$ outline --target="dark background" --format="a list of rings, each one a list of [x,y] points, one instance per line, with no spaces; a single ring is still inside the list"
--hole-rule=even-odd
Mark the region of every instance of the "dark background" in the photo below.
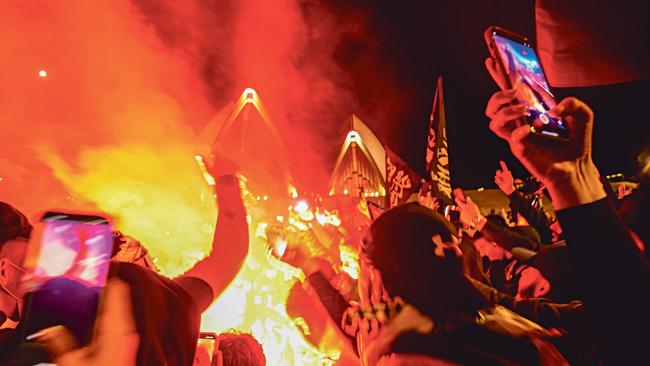
[[[487,100],[497,89],[483,65],[487,52],[482,33],[490,25],[498,25],[535,40],[534,1],[419,1],[358,0],[329,2],[331,9],[343,23],[363,22],[361,27],[350,27],[336,51],[335,58],[350,81],[362,107],[358,113],[362,119],[367,116],[384,116],[367,122],[385,143],[421,174],[423,174],[426,136],[437,76],[443,75],[452,183],[463,188],[494,187],[493,178],[500,159],[506,161],[517,177],[523,178],[529,175],[510,153],[506,144],[490,132],[484,112]],[[595,112],[594,158],[603,174],[622,173],[630,175],[636,171],[635,156],[642,147],[650,143],[650,129],[644,107],[650,94],[650,81],[601,87],[555,90],[558,97],[573,95],[587,102]]]

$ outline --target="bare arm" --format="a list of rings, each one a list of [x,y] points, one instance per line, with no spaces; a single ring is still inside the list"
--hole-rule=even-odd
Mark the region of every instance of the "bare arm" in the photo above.
[[[225,289],[238,273],[248,253],[248,227],[246,219],[246,212],[241,197],[241,193],[237,178],[233,175],[222,175],[216,179],[215,189],[219,206],[219,211],[215,229],[211,253],[182,276],[176,279],[177,283],[184,287],[192,297],[199,308],[204,311]]]

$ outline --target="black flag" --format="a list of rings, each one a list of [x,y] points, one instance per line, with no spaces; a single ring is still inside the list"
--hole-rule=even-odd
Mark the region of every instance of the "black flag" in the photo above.
[[[453,204],[449,165],[448,150],[446,130],[446,119],[445,115],[442,77],[438,77],[432,111],[430,116],[426,154],[426,163],[427,179],[430,183],[431,195],[448,205]]]
[[[386,163],[387,201],[386,208],[391,208],[399,205],[408,202],[413,194],[418,194],[422,178],[399,157],[394,153],[390,149],[386,148]]]

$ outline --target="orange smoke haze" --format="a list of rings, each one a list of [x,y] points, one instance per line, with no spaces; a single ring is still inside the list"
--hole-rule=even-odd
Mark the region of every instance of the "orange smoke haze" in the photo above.
[[[115,216],[120,227],[129,230],[150,245],[166,237],[190,251],[206,251],[209,240],[203,234],[191,242],[168,229],[175,221],[173,207],[177,204],[189,209],[196,208],[205,221],[191,225],[185,230],[204,233],[215,214],[213,206],[200,200],[204,185],[191,157],[207,148],[196,144],[196,135],[218,109],[237,98],[247,85],[257,89],[287,148],[290,168],[301,190],[325,191],[332,164],[322,152],[324,145],[337,145],[343,116],[353,110],[353,102],[331,57],[340,36],[331,15],[315,4],[302,8],[295,0],[264,1],[251,0],[209,5],[199,1],[161,3],[142,0],[83,2],[51,1],[9,2],[3,11],[0,32],[5,43],[2,51],[3,66],[0,72],[0,121],[2,125],[2,154],[0,160],[0,190],[3,198],[31,213],[53,207],[103,210]],[[171,253],[157,251],[162,260]]]
[[[225,2],[185,1],[159,2],[150,0],[46,1],[6,1],[0,18],[1,59],[0,78],[0,199],[11,203],[31,215],[47,209],[101,210],[112,216],[117,227],[145,243],[163,273],[174,276],[188,269],[209,250],[216,211],[210,187],[206,184],[193,156],[210,148],[199,144],[197,137],[216,112],[234,101],[246,87],[256,88],[289,154],[288,164],[300,192],[325,192],[334,156],[329,156],[338,146],[343,118],[354,111],[355,101],[332,58],[341,34],[332,15],[316,3],[287,0],[268,1],[252,0]],[[272,354],[270,360],[286,364],[309,359],[318,364],[335,353],[309,349],[282,307],[295,278],[274,270],[261,247],[251,251],[241,275],[207,315],[223,313],[228,304],[243,302],[247,319],[226,324],[255,334]],[[261,276],[266,276],[269,307],[250,312],[248,306],[259,306],[259,296],[249,294],[251,284],[262,282]],[[265,324],[255,320],[264,314]],[[270,329],[281,327],[282,335]]]
[[[3,13],[0,31],[4,40],[0,116],[2,123],[2,176],[7,175],[2,197],[29,212],[57,207],[67,209],[99,209],[114,216],[119,227],[152,244],[152,252],[160,259],[162,267],[174,273],[192,264],[166,262],[176,250],[197,258],[209,248],[211,230],[204,225],[214,224],[215,205],[201,203],[201,193],[205,183],[193,164],[194,134],[186,121],[208,116],[212,109],[202,96],[200,80],[192,73],[190,65],[160,43],[151,27],[142,22],[130,3],[110,1],[96,2],[11,2]],[[175,225],[176,216],[182,217],[187,226]],[[15,164],[25,169],[15,178]],[[164,247],[153,245],[163,241],[168,244]],[[190,100],[182,95],[193,95]]]

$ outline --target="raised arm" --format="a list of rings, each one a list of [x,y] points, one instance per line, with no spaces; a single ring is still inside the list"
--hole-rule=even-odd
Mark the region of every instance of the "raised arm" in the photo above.
[[[582,325],[583,313],[583,305],[581,301],[576,300],[569,303],[556,303],[544,298],[535,298],[518,300],[513,297],[501,292],[494,288],[473,279],[469,278],[470,281],[491,303],[503,306],[533,321],[546,328],[559,328],[564,329],[570,332],[579,332]]]
[[[508,227],[499,226],[494,223],[487,220],[482,214],[478,206],[473,202],[469,196],[465,196],[461,189],[458,188],[454,190],[454,198],[460,212],[460,219],[462,224],[466,227],[472,227],[482,233],[488,239],[496,243],[510,252],[514,248],[521,247],[533,251],[538,251],[539,247],[538,243]]]
[[[523,194],[515,189],[514,178],[511,172],[504,161],[500,161],[500,165],[501,169],[497,169],[495,173],[495,182],[499,188],[508,198],[510,202],[510,206],[512,210],[522,215],[532,227],[536,229],[542,239],[542,243],[547,244],[551,242],[550,222],[544,211],[543,207],[537,208],[532,205],[530,201],[525,198]]]
[[[606,363],[617,364],[635,364],[647,358],[644,334],[649,330],[650,324],[646,314],[650,306],[650,269],[627,229],[607,199],[591,156],[592,148],[593,113],[587,105],[574,98],[565,98],[549,113],[554,117],[562,117],[570,132],[570,142],[556,141],[532,135],[530,127],[522,121],[527,109],[519,104],[512,105],[515,95],[511,91],[497,92],[490,100],[486,113],[491,120],[490,127],[496,134],[508,142],[512,152],[530,172],[543,182],[548,190],[565,233],[573,270],[584,303],[585,319]],[[486,64],[493,77],[498,81],[501,74],[489,58]]]
[[[238,273],[248,253],[248,227],[246,219],[246,213],[241,196],[241,192],[235,172],[234,164],[222,160],[209,169],[216,179],[215,191],[219,208],[212,246],[210,254],[182,276],[174,279],[188,291],[200,309],[205,310],[225,289]]]

